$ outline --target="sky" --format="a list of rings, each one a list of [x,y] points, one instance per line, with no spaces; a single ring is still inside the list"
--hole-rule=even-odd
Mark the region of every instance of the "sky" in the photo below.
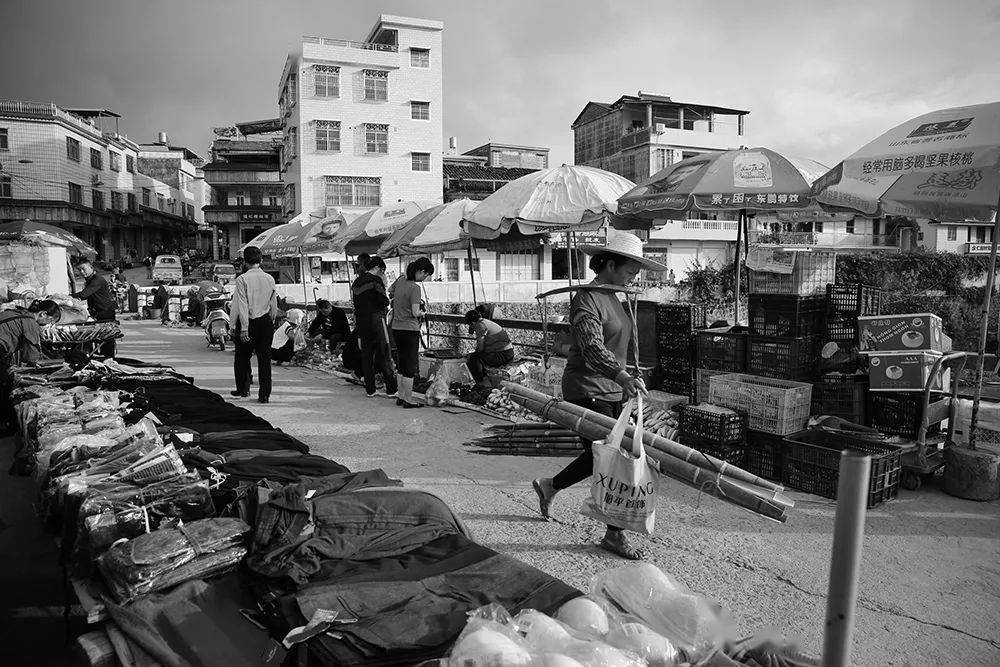
[[[705,2],[578,0],[411,1],[335,0],[5,0],[4,39],[0,40],[0,98],[54,103],[64,107],[105,107],[122,115],[121,131],[140,143],[154,140],[158,131],[167,131],[172,145],[184,145],[206,158],[214,127],[277,116],[277,84],[287,55],[304,34],[362,41],[381,13],[444,21],[444,137],[457,136],[462,152],[489,141],[550,147],[550,164],[573,163],[572,122],[588,101],[610,102],[639,90],[671,96],[675,100],[747,109],[749,143],[833,165],[883,132],[915,115],[935,109],[1000,100],[1000,3],[995,0],[922,0]]]

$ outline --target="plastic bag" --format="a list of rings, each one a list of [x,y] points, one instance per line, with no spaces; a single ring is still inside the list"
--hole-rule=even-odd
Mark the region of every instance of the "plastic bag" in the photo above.
[[[448,666],[456,667],[528,666],[531,662],[532,656],[524,645],[523,639],[518,635],[508,612],[502,607],[494,603],[475,610],[469,614],[469,620],[451,651]]]
[[[719,649],[730,636],[730,629],[711,601],[691,591],[655,566],[647,563],[636,563],[606,571],[594,578],[590,594],[599,601],[604,600],[611,608],[632,616],[653,631],[667,637],[680,652],[682,660],[695,663]]]
[[[447,381],[443,373],[437,373],[425,393],[425,397],[427,404],[433,406],[445,404],[450,398],[450,389]]]

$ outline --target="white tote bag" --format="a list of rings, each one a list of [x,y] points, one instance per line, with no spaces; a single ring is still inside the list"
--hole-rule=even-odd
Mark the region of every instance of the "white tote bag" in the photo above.
[[[606,442],[596,441],[592,444],[594,463],[590,496],[583,503],[580,513],[608,525],[644,534],[651,534],[654,528],[656,503],[659,475],[649,464],[642,443],[643,426],[641,395],[626,403]],[[631,443],[623,443],[633,401],[637,406],[637,421]]]

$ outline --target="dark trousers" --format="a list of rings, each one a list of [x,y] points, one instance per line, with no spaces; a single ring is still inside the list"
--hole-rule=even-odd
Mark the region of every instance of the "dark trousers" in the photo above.
[[[514,349],[508,349],[500,351],[492,352],[476,351],[469,354],[467,358],[467,365],[476,383],[481,382],[486,375],[486,369],[491,367],[493,368],[502,366],[514,360]]]
[[[258,365],[258,398],[265,399],[270,397],[272,385],[271,374],[271,343],[273,336],[273,324],[270,316],[266,315],[259,318],[251,319],[247,330],[250,338],[250,342],[242,342],[241,337],[241,332],[238,325],[235,332],[234,372],[237,391],[248,395],[251,375],[250,362],[251,357],[256,353]]]
[[[393,335],[397,349],[399,372],[403,377],[412,378],[418,376],[419,366],[419,341],[420,333],[416,331],[393,329]]]
[[[358,333],[361,350],[361,363],[366,392],[372,395],[376,390],[376,373],[381,373],[386,386],[386,391],[389,395],[396,393],[397,383],[389,345],[387,331],[383,322],[380,331],[377,327],[370,330],[359,329]]]
[[[98,355],[107,358],[115,358],[117,350],[116,339],[110,339],[103,342],[96,351]],[[113,311],[104,311],[102,312],[93,312],[92,317],[98,322],[116,322],[116,313]]]
[[[589,478],[593,472],[593,461],[592,442],[584,440],[584,451],[553,478],[553,489],[561,490]],[[581,399],[573,399],[565,398],[568,402],[581,406],[603,415],[617,419],[621,412],[623,404],[619,402],[613,402],[587,398]]]

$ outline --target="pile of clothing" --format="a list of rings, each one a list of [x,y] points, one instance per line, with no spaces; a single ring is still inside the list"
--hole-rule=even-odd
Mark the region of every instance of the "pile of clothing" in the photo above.
[[[19,469],[37,478],[45,517],[61,537],[62,559],[72,577],[97,585],[109,616],[104,628],[120,664],[207,665],[278,665],[287,658],[318,665],[407,664],[443,656],[462,631],[469,611],[494,602],[514,612],[531,608],[550,612],[582,593],[555,578],[476,543],[460,520],[439,497],[407,487],[381,470],[353,472],[337,462],[310,453],[307,446],[252,413],[192,384],[171,369],[134,360],[119,360],[73,369],[50,367],[18,375],[13,398],[20,428]]]

